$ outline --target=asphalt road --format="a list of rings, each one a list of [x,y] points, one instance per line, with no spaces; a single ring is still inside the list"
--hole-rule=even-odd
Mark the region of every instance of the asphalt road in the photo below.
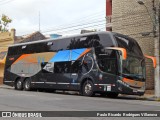
[[[160,102],[152,101],[150,101],[138,100],[120,97],[115,99],[111,99],[111,98],[97,96],[93,97],[89,97],[81,96],[75,94],[63,93],[49,93],[45,92],[29,91],[19,91],[12,89],[8,89],[0,88],[0,111],[160,111]],[[82,119],[82,120],[87,119],[89,120],[94,119],[103,119],[101,120],[110,119],[115,119],[113,120],[120,119],[124,119],[126,120],[128,118],[64,118],[62,119],[67,119],[71,120]],[[147,120],[146,119],[150,120],[150,118],[140,118],[143,119]],[[60,120],[63,118],[58,118],[54,118],[54,119],[60,119]],[[46,119],[53,119],[53,118],[45,118]],[[158,118],[154,118],[158,120],[160,119]],[[129,119],[133,119],[135,118],[131,118]],[[35,119],[37,118],[32,118]]]

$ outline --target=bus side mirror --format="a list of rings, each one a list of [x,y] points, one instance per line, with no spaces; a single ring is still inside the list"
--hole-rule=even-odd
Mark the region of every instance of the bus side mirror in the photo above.
[[[152,56],[145,55],[144,54],[145,58],[151,59],[153,63],[153,67],[156,68],[156,58]]]
[[[122,59],[125,60],[127,59],[127,52],[125,48],[115,47],[106,47],[106,49],[114,50],[121,51],[122,55]]]

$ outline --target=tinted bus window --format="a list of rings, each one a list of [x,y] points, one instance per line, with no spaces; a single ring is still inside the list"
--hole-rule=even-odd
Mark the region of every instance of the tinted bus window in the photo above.
[[[118,74],[118,70],[117,57],[117,52],[113,50],[108,50],[104,48],[96,48],[95,51],[97,59],[97,62],[99,67],[101,71],[108,73],[114,74]]]
[[[80,60],[75,60],[77,61],[72,61],[71,66],[71,73],[81,73],[81,71],[82,61]]]
[[[54,65],[54,73],[70,73],[71,64],[70,60],[69,62],[56,62]]]
[[[89,36],[85,36],[72,38],[71,41],[71,42],[67,48],[69,49],[73,49],[86,48],[95,47],[100,46],[100,39],[98,35],[91,35]]]
[[[139,46],[135,41],[134,39],[128,37],[115,35],[115,37],[119,47],[121,47],[125,48],[128,52],[129,53],[133,55],[135,55],[141,57],[143,56],[143,54]]]
[[[101,46],[100,44],[101,48],[103,46],[107,47],[111,47],[115,46],[112,40],[111,36],[107,35],[102,35],[104,34],[100,35],[99,34],[100,38],[101,42],[100,40]],[[98,46],[97,45],[97,47],[98,47]]]

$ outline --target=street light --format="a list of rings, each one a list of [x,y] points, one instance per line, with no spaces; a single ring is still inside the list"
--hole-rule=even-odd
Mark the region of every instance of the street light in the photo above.
[[[136,1],[141,5],[144,5],[144,2],[140,0]]]
[[[141,5],[145,6],[146,10],[147,10],[148,14],[150,17],[152,21],[153,25],[153,31],[154,39],[155,53],[157,64],[157,66],[155,70],[155,86],[154,84],[155,88],[155,98],[156,96],[159,101],[160,97],[160,79],[159,81],[160,77],[160,75],[159,71],[160,73],[159,58],[159,54],[160,50],[159,52],[160,37],[160,3],[159,1],[158,16],[157,14],[157,10],[155,6],[155,0],[151,1],[153,2],[153,15],[154,15],[152,19],[152,17],[148,10],[147,6],[145,4],[142,0],[138,0],[137,3],[139,3]],[[159,34],[157,37],[156,33],[158,33],[159,30]],[[156,18],[158,18],[158,24],[156,19]],[[159,24],[159,28],[158,26]]]
[[[147,7],[143,1],[142,0],[138,0],[137,3],[139,3],[139,4],[144,6],[146,8],[148,15],[149,15],[153,25],[153,34],[155,38],[156,36],[156,23],[153,21],[157,19],[156,18],[152,18],[152,17]],[[153,7],[154,12],[155,14],[156,10],[154,6],[153,4]]]

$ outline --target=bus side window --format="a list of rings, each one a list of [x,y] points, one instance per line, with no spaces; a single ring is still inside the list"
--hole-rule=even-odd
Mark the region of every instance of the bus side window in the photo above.
[[[77,61],[72,61],[71,66],[71,73],[80,73],[82,71],[81,68],[81,60],[75,60]]]
[[[54,67],[54,73],[70,73],[70,70],[71,62],[69,61],[65,62],[55,62]]]

